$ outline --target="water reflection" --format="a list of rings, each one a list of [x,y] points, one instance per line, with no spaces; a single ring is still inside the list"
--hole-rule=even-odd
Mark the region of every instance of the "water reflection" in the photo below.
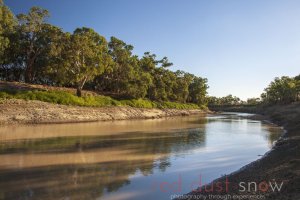
[[[176,154],[181,152],[185,152],[203,146],[205,141],[205,131],[201,128],[194,129],[185,129],[180,131],[176,131],[155,133],[138,132],[128,133],[121,133],[120,135],[102,136],[61,137],[57,138],[26,140],[7,142],[0,143],[0,157],[1,161],[0,166],[2,168],[13,168],[36,167],[54,165],[56,165],[95,163],[121,161],[124,159],[135,160],[150,158],[153,160],[156,157],[166,156],[172,153]]]
[[[196,171],[200,170],[208,176],[207,180],[215,178],[224,172],[235,169],[255,158],[258,151],[263,153],[268,149],[267,144],[272,144],[281,132],[277,127],[272,127],[258,122],[240,118],[234,114],[226,116],[212,116],[204,117],[198,116],[159,120],[147,120],[83,124],[30,126],[16,127],[4,127],[0,129],[0,199],[22,200],[29,199],[52,199],[141,199],[168,198],[169,193],[163,193],[150,187],[153,181],[172,180],[180,173],[186,176],[183,181],[189,181],[195,177]],[[244,149],[244,142],[252,138],[254,145],[245,150],[242,155],[238,150]],[[184,188],[187,192],[190,188]],[[272,136],[271,132],[277,133]]]

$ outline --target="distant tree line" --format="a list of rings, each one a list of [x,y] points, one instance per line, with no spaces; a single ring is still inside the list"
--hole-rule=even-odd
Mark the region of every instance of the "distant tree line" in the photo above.
[[[77,28],[73,33],[63,32],[61,28],[55,26],[46,22],[50,14],[47,10],[37,7],[32,7],[28,13],[15,16],[5,4],[0,0],[0,80],[11,81],[19,81],[36,84],[45,84],[55,86],[62,86],[75,87],[77,90],[77,95],[81,96],[83,87],[103,93],[123,98],[146,98],[156,101],[172,101],[184,103],[194,103],[201,105],[206,104],[207,87],[207,79],[195,76],[195,75],[181,71],[173,72],[167,68],[173,65],[166,56],[159,60],[155,54],[146,51],[142,57],[132,54],[133,46],[115,37],[111,37],[109,41],[89,27]]]
[[[266,105],[283,104],[287,104],[300,101],[300,75],[294,77],[283,76],[279,78],[277,77],[269,84],[267,88],[265,88],[263,93],[262,93],[260,98],[250,98],[244,101],[237,97],[232,95],[228,95],[224,97],[217,97],[211,96],[207,97],[208,105],[209,107],[220,106],[246,106],[244,105],[252,106],[261,104]]]
[[[218,97],[212,96],[208,97],[208,105],[211,106],[222,106],[226,105],[227,106],[236,105],[240,105],[246,103],[244,102],[239,98],[230,94],[231,95],[229,95],[222,97]]]
[[[267,88],[265,88],[264,93],[261,94],[262,103],[267,104],[288,104],[294,102],[300,101],[300,75],[299,75],[295,77],[282,76],[281,78],[277,77],[271,82]]]

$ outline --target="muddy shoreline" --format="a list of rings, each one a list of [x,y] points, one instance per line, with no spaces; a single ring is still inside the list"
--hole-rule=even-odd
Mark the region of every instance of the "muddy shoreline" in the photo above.
[[[183,109],[149,109],[128,107],[124,106],[104,107],[90,107],[70,106],[54,104],[38,101],[28,101],[17,99],[9,99],[0,101],[0,125],[23,124],[52,124],[71,123],[92,122],[103,121],[118,120],[141,119],[152,119],[177,116],[184,116],[209,113],[207,111],[197,109],[193,110]]]
[[[192,200],[193,199],[235,199],[252,200],[259,199],[282,200],[296,200],[300,199],[300,103],[295,104],[259,108],[256,112],[258,114],[251,117],[251,119],[271,122],[284,128],[285,132],[275,144],[274,147],[259,159],[251,163],[232,173],[219,178],[206,185],[196,189],[196,190],[182,196],[178,199]],[[280,191],[273,192],[269,186],[263,188],[258,185],[263,182],[263,187],[265,182],[282,184]],[[248,183],[253,182],[257,183],[258,187],[255,192],[255,187],[249,190],[243,191],[239,184],[242,182]],[[226,180],[229,182],[227,190],[217,191],[216,192],[217,184],[224,184],[224,189]],[[211,192],[211,188],[215,188],[215,190]]]

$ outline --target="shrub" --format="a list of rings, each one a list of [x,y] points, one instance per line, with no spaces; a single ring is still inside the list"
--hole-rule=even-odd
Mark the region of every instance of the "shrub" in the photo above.
[[[0,98],[5,99],[10,99],[12,98],[30,100],[35,100],[57,104],[69,105],[80,106],[101,107],[106,106],[127,106],[139,108],[156,108],[165,109],[169,108],[178,109],[199,109],[199,106],[195,104],[185,104],[173,102],[154,102],[149,100],[143,99],[120,100],[120,101],[111,98],[111,97],[99,95],[97,96],[90,96],[78,97],[73,94],[69,92],[63,91],[43,91],[41,90],[23,91],[10,90],[0,91]]]

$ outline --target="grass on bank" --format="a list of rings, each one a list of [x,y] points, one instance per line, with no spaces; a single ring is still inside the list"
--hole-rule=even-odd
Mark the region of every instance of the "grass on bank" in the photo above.
[[[52,91],[33,90],[27,91],[8,90],[0,91],[0,99],[16,99],[33,100],[37,100],[50,103],[66,105],[83,106],[95,107],[114,106],[127,106],[139,108],[157,108],[164,109],[168,108],[181,109],[199,109],[200,107],[195,104],[186,104],[174,102],[156,102],[148,100],[142,99],[120,100],[116,100],[110,97],[98,95],[94,96],[90,95],[81,97],[78,97],[73,94],[69,92],[63,91]]]

